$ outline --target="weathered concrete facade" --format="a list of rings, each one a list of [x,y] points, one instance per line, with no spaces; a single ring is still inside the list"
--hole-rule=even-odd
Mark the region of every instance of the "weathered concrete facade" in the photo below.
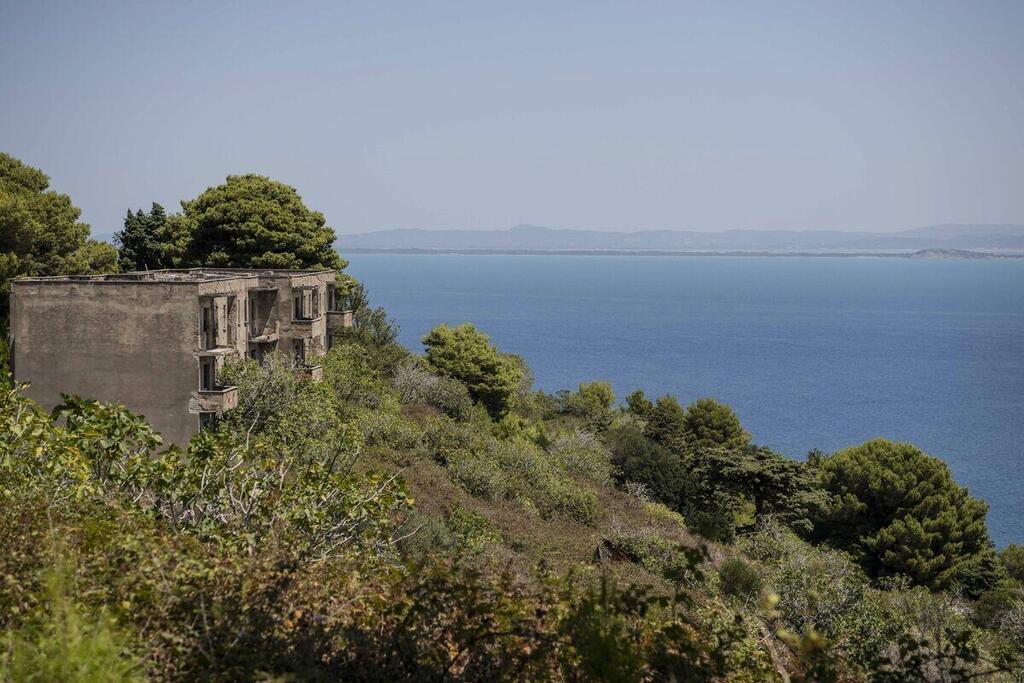
[[[259,358],[278,349],[293,359],[297,370],[317,379],[323,374],[315,360],[331,347],[336,330],[352,325],[352,312],[337,310],[334,271],[300,271],[194,269],[91,276],[20,278],[12,286],[10,336],[12,365],[16,380],[30,382],[28,395],[49,410],[60,403],[61,393],[123,403],[132,411],[144,415],[168,442],[183,444],[203,426],[237,404],[237,390],[218,381],[223,364],[232,357],[246,356]]]

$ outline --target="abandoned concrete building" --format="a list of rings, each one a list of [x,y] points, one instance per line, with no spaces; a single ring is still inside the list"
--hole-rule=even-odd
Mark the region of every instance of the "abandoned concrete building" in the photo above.
[[[237,405],[237,388],[220,383],[220,372],[230,358],[243,356],[258,359],[278,349],[290,358],[296,370],[318,381],[323,373],[315,359],[330,349],[338,330],[352,325],[352,311],[342,310],[341,296],[335,291],[335,271],[247,270],[201,268],[102,275],[20,278],[12,282],[10,331],[11,363],[16,380],[30,382],[28,395],[49,410],[60,403],[61,392],[125,404],[129,409],[146,417],[167,443],[184,444],[201,429],[215,423],[219,415]]]

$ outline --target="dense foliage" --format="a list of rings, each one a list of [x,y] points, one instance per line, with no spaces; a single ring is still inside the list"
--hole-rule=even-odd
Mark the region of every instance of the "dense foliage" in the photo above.
[[[466,323],[452,327],[443,324],[434,328],[423,338],[427,362],[442,375],[456,379],[465,385],[473,399],[480,402],[493,416],[500,416],[507,412],[511,406],[522,375],[516,362],[498,352],[485,334],[477,330],[472,324]]]
[[[182,202],[183,215],[192,231],[190,243],[186,251],[186,259],[189,263],[223,267],[302,268],[341,269],[344,265],[333,246],[335,233],[325,222],[323,214],[306,208],[294,187],[254,174],[229,176],[224,184],[210,188],[192,200]]]
[[[124,272],[140,270],[150,270],[174,267],[173,250],[170,246],[171,239],[169,233],[168,218],[164,209],[160,204],[153,203],[150,212],[128,210],[123,225],[123,229],[113,236],[118,249],[119,268]]]
[[[117,267],[117,253],[111,245],[89,239],[89,225],[79,221],[80,210],[73,205],[69,196],[49,189],[49,177],[42,171],[27,165],[7,154],[0,152],[0,329],[6,329],[10,280],[18,276],[40,276],[114,271]]]
[[[871,566],[802,539],[812,518],[820,528],[831,519],[820,472],[840,455],[801,464],[764,448],[685,444],[677,451],[651,439],[637,411],[619,409],[604,383],[587,383],[555,400],[519,382],[504,413],[493,417],[463,382],[395,345],[392,324],[366,318],[324,358],[324,382],[300,380],[283,357],[233,363],[224,378],[239,387],[240,402],[215,432],[203,432],[185,449],[163,449],[148,424],[122,407],[69,396],[52,416],[41,413],[14,385],[5,389],[0,419],[0,545],[13,550],[0,558],[1,677],[25,681],[29,670],[57,680],[250,680],[265,676],[313,680],[861,680],[963,680],[1016,675],[1024,664],[1024,589],[1006,577],[974,603],[903,574],[874,582]],[[1017,551],[1002,555],[1007,569],[1016,567]]]
[[[1019,581],[1024,581],[1024,545],[1014,544],[1010,544],[1001,552],[1000,557],[1006,572],[1010,578]]]
[[[845,449],[821,461],[819,468],[823,487],[832,497],[819,526],[819,536],[834,546],[851,552],[874,576],[905,575],[914,582],[934,588],[946,588],[957,585],[975,594],[992,585],[998,576],[998,563],[985,523],[987,506],[954,481],[947,466],[940,460],[930,457],[912,445],[877,439],[857,447]]]
[[[646,433],[653,440],[678,453],[686,449],[687,442],[686,425],[686,413],[676,398],[670,395],[666,395],[658,398],[644,416],[646,423]]]
[[[688,406],[683,423],[683,428],[688,445],[700,447],[720,447],[728,449],[741,449],[750,444],[750,437],[742,427],[738,418],[729,406],[717,402],[709,398],[701,398]]]
[[[335,233],[320,212],[309,209],[293,187],[260,175],[248,174],[228,177],[223,184],[209,188],[194,199],[181,201],[182,213],[167,216],[160,205],[154,203],[150,212],[128,210],[122,231],[116,235],[122,267],[134,269],[184,267],[278,268],[285,269],[342,269],[346,264],[334,248]]]

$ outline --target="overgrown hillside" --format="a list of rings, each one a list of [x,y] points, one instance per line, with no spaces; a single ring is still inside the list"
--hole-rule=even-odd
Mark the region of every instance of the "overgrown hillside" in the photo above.
[[[302,381],[284,357],[237,361],[222,379],[239,387],[239,406],[182,448],[165,446],[144,419],[121,407],[72,396],[48,416],[2,371],[0,382],[0,681],[242,680],[463,681],[1019,681],[1024,671],[1024,546],[1010,546],[997,555],[985,527],[986,506],[953,481],[947,466],[910,445],[878,440],[798,461],[755,445],[729,407],[704,398],[683,406],[671,395],[651,400],[638,391],[619,402],[606,382],[594,381],[552,396],[533,389],[527,365],[468,324],[431,330],[420,354],[396,345],[396,328],[381,309],[371,309],[359,284],[339,275],[356,323],[323,360],[324,382]],[[294,188],[258,175],[235,176],[182,205],[182,213],[129,211],[117,240],[121,267],[337,267],[343,264],[323,215],[307,208]],[[48,191],[46,174],[0,154],[0,202],[16,244],[1,260],[0,295],[15,275],[82,272],[112,267],[110,251],[84,241],[88,231],[68,197]]]
[[[0,460],[0,577],[4,678],[11,680],[733,680],[1011,680],[1022,671],[1024,632],[1021,548],[1012,546],[997,557],[984,528],[984,506],[952,481],[945,466],[908,445],[878,441],[799,463],[753,444],[729,407],[704,399],[685,408],[669,396],[652,402],[637,392],[620,407],[607,384],[598,381],[553,396],[534,391],[522,360],[502,354],[471,326],[435,329],[425,340],[425,354],[415,355],[395,344],[395,326],[354,288],[357,326],[324,360],[324,382],[300,381],[282,359],[233,364],[229,381],[240,386],[240,404],[216,429],[196,437],[186,450],[164,449],[143,419],[122,409],[72,397],[52,417],[40,413],[14,386],[4,390]]]

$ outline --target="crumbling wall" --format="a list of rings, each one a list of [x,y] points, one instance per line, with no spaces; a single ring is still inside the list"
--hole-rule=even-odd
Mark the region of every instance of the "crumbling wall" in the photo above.
[[[123,402],[133,412],[143,414],[168,442],[184,443],[198,430],[198,416],[189,413],[188,398],[199,384],[199,368],[194,354],[199,326],[197,289],[194,284],[166,282],[102,282],[28,281],[14,283],[12,296],[11,335],[14,340],[16,379],[32,383],[27,394],[49,410],[61,402],[61,392],[102,400]]]

